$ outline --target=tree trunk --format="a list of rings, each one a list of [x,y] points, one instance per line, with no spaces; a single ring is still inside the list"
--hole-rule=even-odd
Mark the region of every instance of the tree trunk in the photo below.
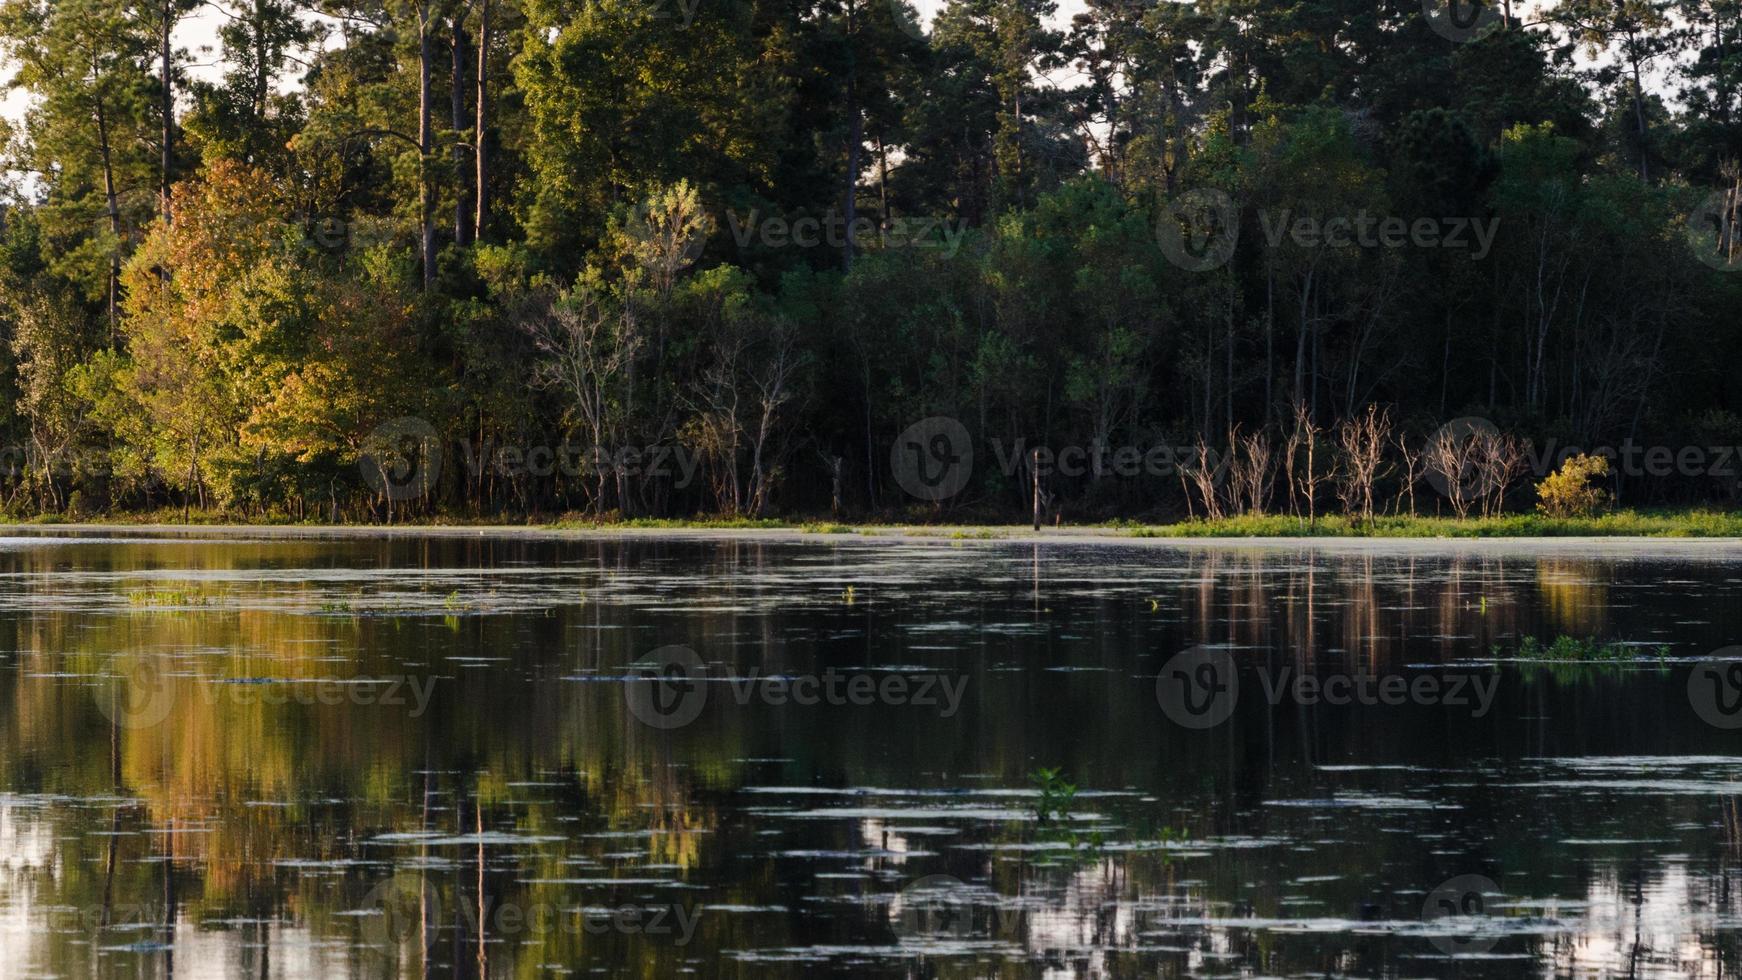
[[[101,72],[93,61],[93,82],[98,93],[95,104],[95,113],[98,130],[99,150],[103,174],[106,209],[109,229],[115,241],[110,256],[110,268],[107,292],[107,310],[112,346],[115,342],[120,266],[120,253],[121,227],[107,115],[101,92]]]
[[[161,85],[160,102],[161,123],[160,144],[160,214],[166,224],[171,220],[171,190],[173,159],[174,123],[173,74],[171,37],[174,19],[174,0],[162,0],[159,36]]]
[[[889,230],[889,212],[887,188],[887,152],[881,134],[877,137],[878,169],[879,218],[880,239]]]
[[[1634,46],[1630,45],[1633,103],[1639,142],[1639,171],[1641,181],[1649,183],[1648,146],[1648,128],[1643,103],[1643,96],[1640,63]]]
[[[491,0],[480,0],[480,17],[477,38],[477,62],[475,103],[474,148],[475,176],[473,187],[475,200],[474,237],[481,240],[485,236],[489,213],[488,156],[486,150],[486,142],[488,62],[491,34],[490,16]]]
[[[197,432],[191,441],[190,462],[188,477],[189,485],[184,494],[184,503],[183,522],[188,524],[190,502],[196,486],[200,483],[198,473],[198,458],[200,442],[199,434]]]
[[[1226,342],[1224,352],[1226,388],[1224,392],[1225,430],[1232,433],[1234,425],[1235,349],[1235,329],[1233,305],[1236,298],[1232,293],[1237,286],[1231,282],[1230,286],[1229,307],[1225,315]]]
[[[1033,530],[1037,532],[1041,529],[1042,511],[1041,483],[1039,465],[1039,449],[1032,451],[1030,468],[1032,483],[1032,512]]]
[[[1306,287],[1301,296],[1298,308],[1299,321],[1293,371],[1292,398],[1297,405],[1306,402],[1306,395],[1304,391],[1305,378],[1304,374],[1306,359],[1308,337],[1313,328],[1309,310],[1310,300],[1311,277],[1309,273]]]
[[[429,25],[429,0],[420,0],[417,9],[419,37],[419,125],[418,129],[420,202],[420,232],[423,288],[427,291],[434,284],[434,202],[429,170],[432,150],[431,117],[431,67],[432,49]]]
[[[257,124],[265,120],[270,67],[268,63],[267,50],[268,19],[264,0],[256,0],[255,9],[254,39],[255,43],[255,72],[253,98],[253,110],[254,120]]]
[[[463,23],[463,12],[456,12],[451,23],[451,128],[458,134],[467,130],[466,93],[466,70],[469,59],[467,50],[468,40]],[[471,244],[473,211],[468,184],[471,175],[468,171],[464,141],[457,141],[453,149],[455,192],[454,231],[456,243],[463,247]]]
[[[844,269],[850,271],[854,256],[853,227],[856,220],[856,191],[863,138],[863,114],[857,100],[856,75],[856,64],[850,60],[846,89],[847,111],[849,119],[846,153],[846,171],[843,192],[844,233],[842,247]],[[854,43],[856,12],[854,5],[848,4],[848,46]],[[849,49],[849,60],[855,57]]]

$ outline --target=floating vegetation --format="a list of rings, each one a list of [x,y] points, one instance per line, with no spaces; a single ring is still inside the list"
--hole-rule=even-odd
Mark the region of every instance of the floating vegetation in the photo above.
[[[1077,793],[1077,787],[1065,779],[1061,769],[1041,767],[1030,773],[1029,780],[1039,792],[1035,805],[1036,821],[1043,825],[1057,821],[1068,821]]]
[[[314,607],[318,613],[332,615],[385,617],[394,618],[424,615],[437,615],[450,620],[461,614],[481,609],[481,600],[454,588],[437,598],[428,590],[407,593],[359,591],[351,595],[321,599]]]
[[[1078,787],[1066,779],[1061,768],[1040,767],[1029,774],[1029,780],[1037,792],[1034,804],[1035,833],[1039,843],[1063,846],[1075,855],[1074,860],[1099,853],[1105,842],[1101,828],[1092,826],[1085,835],[1075,825],[1080,821],[1074,811],[1078,796]]]
[[[829,522],[825,523],[813,523],[801,525],[801,532],[811,534],[850,534],[855,533],[856,529],[850,525]]]
[[[216,598],[205,594],[184,590],[136,590],[125,593],[129,604],[137,606],[202,606],[210,604]]]
[[[1526,636],[1512,654],[1514,659],[1525,661],[1581,662],[1627,662],[1648,659],[1636,645],[1613,641],[1602,642],[1590,637],[1582,639],[1562,634],[1546,645],[1533,636]],[[1668,645],[1659,645],[1654,649],[1655,659],[1662,660],[1669,656]],[[1498,658],[1507,655],[1497,644],[1492,650]]]

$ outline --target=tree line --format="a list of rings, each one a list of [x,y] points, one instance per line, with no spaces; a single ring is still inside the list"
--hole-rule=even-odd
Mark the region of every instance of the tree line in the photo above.
[[[1739,206],[1742,202],[1742,5],[1733,0],[1557,0],[1530,11],[1389,0],[1092,0],[1065,25],[1049,0],[947,0],[928,25],[902,0],[3,0],[0,49],[29,107],[5,132],[6,205],[0,249],[0,504],[9,515],[169,509],[358,521],[408,515],[1027,514],[1033,472],[984,464],[946,501],[903,488],[900,439],[920,419],[953,419],[985,460],[996,446],[1182,448],[1200,462],[1162,473],[1045,475],[1049,506],[1073,518],[1331,507],[1371,514],[1375,483],[1410,493],[1450,419],[1491,421],[1514,471],[1528,446],[1742,446]],[[1627,503],[1735,500],[1735,471],[1614,469],[1612,492]],[[218,21],[214,51],[191,50],[178,29],[200,10]],[[1528,481],[1494,501],[1436,498],[1450,512],[1527,505]],[[1325,434],[1322,460],[1279,468],[1304,433]]]

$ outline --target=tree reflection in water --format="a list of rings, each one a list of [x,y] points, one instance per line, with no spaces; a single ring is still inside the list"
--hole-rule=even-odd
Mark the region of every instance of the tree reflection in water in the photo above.
[[[157,535],[130,539],[10,539],[0,551],[0,940],[12,969],[31,974],[510,975],[553,964],[631,974],[802,975],[820,968],[880,975],[1025,973],[1041,963],[1086,976],[1261,972],[1530,975],[1596,972],[1717,976],[1737,969],[1737,796],[1742,770],[1731,733],[1706,725],[1688,706],[1686,662],[1736,639],[1740,557],[1709,548],[1656,559],[1591,547],[1064,544],[417,536],[198,540]],[[1499,673],[1498,702],[1486,716],[1443,705],[1266,704],[1258,672],[1409,674],[1440,665]],[[888,674],[895,668],[966,679],[959,713],[911,704],[777,704],[745,677]],[[1170,655],[1196,643],[1230,651],[1247,680],[1231,720],[1203,732],[1178,728],[1156,705],[1155,673]],[[710,676],[697,720],[669,731],[648,726],[627,709],[628,665],[673,643],[699,651]],[[1491,649],[1561,633],[1671,645],[1670,663],[1557,672],[1489,663]],[[1448,960],[1423,897],[1458,874],[1493,880],[1481,955]],[[1038,829],[1027,774],[1058,767],[1080,788],[1063,834]],[[912,887],[936,875],[961,884],[936,918]]]

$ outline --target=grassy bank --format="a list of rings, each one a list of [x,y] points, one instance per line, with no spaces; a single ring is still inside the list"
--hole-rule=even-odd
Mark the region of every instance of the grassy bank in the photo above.
[[[1286,515],[1251,515],[1150,525],[1128,520],[1044,528],[1046,533],[1115,537],[1158,538],[1323,537],[1404,538],[1655,537],[1666,538],[1742,537],[1742,511],[1692,510],[1621,510],[1584,518],[1552,518],[1537,514],[1516,514],[1486,518],[1383,516],[1369,522],[1334,514],[1309,521]],[[571,514],[552,520],[473,519],[454,514],[400,521],[395,527],[495,527],[566,531],[782,531],[821,535],[901,536],[988,539],[1028,535],[1028,524],[929,524],[884,520],[852,522],[707,517],[598,520]],[[323,527],[323,522],[252,516],[217,511],[193,512],[186,517],[179,510],[83,516],[75,519],[49,515],[17,521],[22,524],[49,525],[76,523],[121,526],[165,525]]]
[[[461,514],[419,515],[394,521],[394,527],[527,527],[553,530],[636,529],[696,529],[751,530],[797,529],[804,526],[801,522],[769,518],[756,519],[741,517],[639,518],[599,520],[569,514],[552,519],[497,517],[476,518]],[[146,511],[109,512],[72,516],[52,513],[0,519],[0,523],[47,526],[67,524],[109,525],[119,527],[173,525],[204,526],[317,527],[331,526],[327,521],[312,517],[303,521],[281,513],[255,514],[217,510],[192,510],[185,514],[179,507]],[[387,526],[370,521],[344,521],[343,526]]]
[[[1381,516],[1369,522],[1337,515],[1321,517],[1314,521],[1283,515],[1253,515],[1210,520],[1192,520],[1173,524],[1130,526],[1125,532],[1136,537],[1312,537],[1487,538],[1605,536],[1674,537],[1742,537],[1742,512],[1706,510],[1617,511],[1589,517],[1553,518],[1537,514],[1514,514],[1484,518],[1474,517]]]

